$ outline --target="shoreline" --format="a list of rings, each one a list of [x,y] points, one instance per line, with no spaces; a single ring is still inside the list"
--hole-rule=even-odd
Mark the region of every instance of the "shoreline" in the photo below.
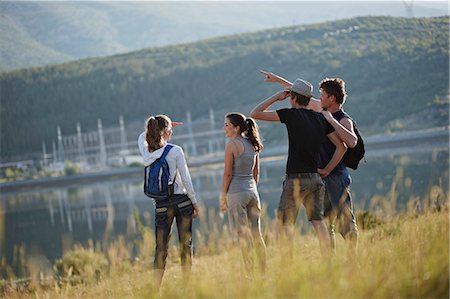
[[[366,149],[366,153],[365,157],[372,157],[387,156],[395,154],[407,154],[449,150],[449,127],[442,127],[437,129],[403,133],[388,135],[375,135],[365,138]],[[26,191],[44,187],[66,186],[77,183],[88,183],[100,181],[116,177],[133,176],[143,175],[143,166],[141,167],[132,167],[112,168],[105,170],[94,172],[43,178],[0,183],[0,194],[13,193],[19,191]],[[213,154],[201,157],[194,157],[187,161],[189,167],[193,174],[200,169],[215,169],[223,167],[223,152]],[[288,149],[287,144],[265,149],[260,160],[267,163],[276,162],[287,158]]]
[[[136,175],[143,174],[143,168],[131,167],[129,168],[123,168],[111,169],[104,171],[89,173],[81,173],[67,176],[66,175],[55,177],[51,177],[28,180],[15,181],[0,184],[0,194],[10,193],[20,191],[27,191],[44,187],[67,186],[76,183],[89,183],[98,181],[102,181],[109,178],[122,177],[125,175]]]

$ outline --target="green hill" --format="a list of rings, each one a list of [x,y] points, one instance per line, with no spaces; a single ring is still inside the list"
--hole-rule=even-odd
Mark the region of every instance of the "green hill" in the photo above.
[[[147,48],[190,42],[212,37],[286,26],[306,24],[369,15],[386,15],[400,17],[413,15],[417,17],[432,17],[447,14],[449,6],[444,3],[424,1],[410,1],[411,10],[405,9],[407,5],[399,1],[367,2],[321,2],[289,1],[266,2],[204,1],[71,1],[0,1],[0,50],[2,54],[0,69],[5,70],[32,67],[78,59],[111,55]],[[285,12],[296,12],[289,15]]]
[[[8,16],[0,16],[1,40],[1,57],[0,68],[8,68],[29,65],[31,60],[34,64],[45,64],[58,63],[72,59],[74,59],[71,56],[58,52],[47,46],[35,40],[25,28],[19,22]]]
[[[84,130],[95,129],[97,119],[102,118],[104,126],[115,125],[119,115],[123,115],[126,121],[136,120],[142,123],[148,114],[165,113],[183,121],[186,111],[191,111],[193,118],[204,116],[212,106],[218,114],[237,110],[246,113],[259,101],[277,90],[277,86],[264,83],[258,69],[267,69],[284,75],[293,81],[297,76],[311,81],[316,87],[323,77],[341,76],[346,82],[348,94],[347,110],[358,121],[365,134],[448,125],[449,63],[449,17],[431,18],[411,18],[365,17],[305,26],[297,26],[217,38],[189,44],[148,49],[126,54],[102,58],[90,59],[45,67],[12,71],[0,73],[1,95],[1,160],[38,151],[43,140],[49,142],[54,139],[56,126],[60,125],[64,133],[73,133],[77,121],[81,122]],[[275,138],[283,126],[274,126],[264,132],[266,137]]]

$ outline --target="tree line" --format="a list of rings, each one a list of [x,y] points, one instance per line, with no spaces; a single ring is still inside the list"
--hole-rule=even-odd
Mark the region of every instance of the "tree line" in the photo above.
[[[186,111],[190,111],[193,118],[206,116],[210,108],[223,114],[227,111],[240,111],[247,113],[258,101],[276,91],[278,86],[264,83],[258,69],[267,69],[283,75],[292,80],[300,76],[316,85],[314,95],[318,96],[317,83],[324,77],[342,77],[347,83],[348,98],[347,109],[355,117],[366,134],[429,127],[448,124],[448,74],[449,70],[448,17],[424,18],[362,17],[305,26],[296,26],[217,38],[181,45],[147,49],[125,54],[99,58],[92,58],[56,65],[4,72],[0,73],[1,160],[25,157],[40,150],[42,141],[49,143],[56,138],[56,126],[60,126],[64,135],[74,133],[76,122],[83,123],[83,131],[96,129],[97,119],[101,118],[104,126],[115,125],[120,114],[127,120],[143,121],[148,114],[166,113],[177,119],[184,119]],[[263,129],[263,135],[273,142],[282,130],[281,126]],[[429,122],[420,121],[425,117]]]

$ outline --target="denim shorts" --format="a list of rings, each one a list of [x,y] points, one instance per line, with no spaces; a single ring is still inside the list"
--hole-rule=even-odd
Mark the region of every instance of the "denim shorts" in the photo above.
[[[308,220],[323,220],[323,208],[325,192],[324,184],[322,179],[318,173],[300,173],[298,174],[288,174],[283,184],[283,189],[278,209],[278,217],[282,224],[294,224],[296,220],[301,203],[305,206]]]
[[[337,173],[333,173],[324,178],[326,193],[324,207],[324,215],[329,218],[332,223],[333,223],[337,217],[340,233],[345,237],[349,231],[356,230],[356,219],[354,215],[352,199],[350,191],[351,178],[347,170]]]

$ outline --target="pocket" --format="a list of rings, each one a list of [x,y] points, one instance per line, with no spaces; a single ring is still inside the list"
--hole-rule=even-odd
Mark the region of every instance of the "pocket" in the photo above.
[[[157,208],[155,209],[156,213],[163,213],[167,212],[168,208],[166,207],[159,207],[161,208]]]
[[[339,176],[334,175],[330,175],[325,178],[325,184],[326,188],[331,189],[333,189],[340,188],[341,184],[341,180]]]
[[[316,191],[321,191],[319,190],[324,189],[325,184],[322,178],[321,177],[317,177],[310,180],[310,185],[311,183],[310,190],[315,192]]]
[[[168,208],[166,207],[160,207],[155,209],[155,221],[156,229],[164,229],[168,227],[169,226],[168,221],[168,214],[167,216]]]
[[[283,186],[283,192],[286,192],[286,194],[292,194],[296,192],[300,192],[301,184],[300,179],[294,178],[296,179],[286,179]]]
[[[319,177],[317,178],[318,182],[318,186],[319,185],[324,187],[325,186],[325,182],[324,182],[323,178]]]
[[[178,204],[177,205],[181,215],[184,216],[190,216],[192,215],[194,210],[192,202],[189,200],[185,201],[184,201]]]

